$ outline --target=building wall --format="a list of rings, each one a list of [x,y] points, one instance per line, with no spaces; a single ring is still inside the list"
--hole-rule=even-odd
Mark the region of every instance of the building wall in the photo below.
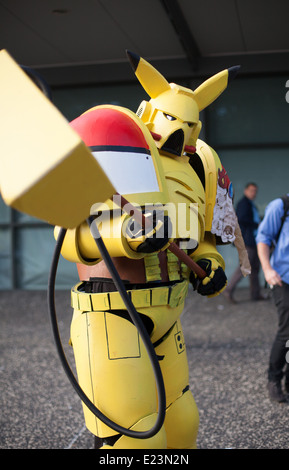
[[[273,199],[283,195],[289,191],[288,178],[289,174],[289,104],[286,100],[286,76],[272,76],[268,77],[242,78],[233,82],[230,88],[210,108],[207,113],[206,128],[206,139],[218,152],[234,186],[235,194],[235,205],[242,196],[245,184],[254,181],[258,186],[259,190],[255,202],[259,210],[261,218],[263,217],[266,205]],[[229,277],[238,264],[238,259],[236,249],[230,245],[219,249],[226,261],[226,271]],[[260,278],[261,284],[264,279],[262,271],[260,271]],[[245,279],[240,285],[246,285],[249,280]]]
[[[288,192],[289,158],[289,103],[285,102],[287,76],[277,76],[242,78],[236,79],[220,98],[202,113],[203,128],[201,137],[217,150],[234,186],[236,203],[242,196],[244,185],[250,181],[257,182],[259,190],[256,202],[262,216],[268,201]],[[50,265],[54,247],[53,227],[8,208],[0,198],[0,290],[17,288],[24,289],[46,289]],[[61,88],[53,90],[53,102],[70,121],[89,108],[101,104],[111,104],[123,106],[135,111],[142,100],[148,97],[137,82],[135,85],[127,84],[116,86],[96,86]],[[63,289],[69,288],[78,280],[75,266],[61,258],[57,278],[57,287]],[[228,246],[219,248],[225,259],[229,278],[238,262],[235,247]],[[183,85],[193,88],[198,84],[184,81]]]

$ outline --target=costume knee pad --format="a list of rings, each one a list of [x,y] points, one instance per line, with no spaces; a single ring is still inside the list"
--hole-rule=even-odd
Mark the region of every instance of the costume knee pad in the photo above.
[[[164,425],[159,432],[155,435],[147,439],[142,439],[132,438],[127,436],[121,435],[116,441],[113,445],[106,444],[100,448],[103,449],[166,449],[167,445],[166,434]],[[147,416],[140,420],[133,426],[132,425],[131,430],[140,432],[148,430],[153,427],[156,421],[157,417],[157,413]]]
[[[167,437],[167,444],[168,448],[179,449],[192,449],[196,448],[196,444],[199,422],[199,413],[194,399],[192,393],[188,390],[179,398],[168,407],[165,422],[165,426]]]

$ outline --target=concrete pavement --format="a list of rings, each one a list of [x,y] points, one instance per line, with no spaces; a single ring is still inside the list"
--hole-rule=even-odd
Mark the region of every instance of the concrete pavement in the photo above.
[[[200,426],[198,444],[199,449],[289,449],[289,405],[271,404],[266,392],[266,374],[269,351],[275,332],[277,320],[273,301],[250,302],[248,289],[239,289],[236,294],[239,304],[229,305],[223,296],[207,299],[197,295],[190,289],[182,319],[183,324],[191,376],[190,383],[200,413]],[[85,428],[81,405],[61,366],[53,340],[47,309],[46,292],[38,291],[0,291],[0,375],[1,393],[0,398],[1,420],[0,449],[93,449],[93,436]],[[56,304],[60,331],[65,351],[69,361],[73,366],[73,356],[71,348],[68,344],[71,315],[69,291],[56,291]]]

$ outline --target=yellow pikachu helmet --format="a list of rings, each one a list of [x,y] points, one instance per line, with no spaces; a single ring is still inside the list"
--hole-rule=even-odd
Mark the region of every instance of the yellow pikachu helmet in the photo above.
[[[201,84],[196,90],[192,90],[167,81],[152,65],[139,56],[127,50],[127,55],[139,81],[145,90],[151,98],[149,102],[143,101],[140,105],[136,113],[146,125],[150,131],[155,141],[157,146],[162,154],[172,156],[182,156],[184,153],[191,154],[195,152],[196,143],[201,129],[201,123],[199,119],[199,112],[205,108],[215,100],[226,88],[230,80],[234,78],[240,67],[237,66],[226,69],[213,76]]]

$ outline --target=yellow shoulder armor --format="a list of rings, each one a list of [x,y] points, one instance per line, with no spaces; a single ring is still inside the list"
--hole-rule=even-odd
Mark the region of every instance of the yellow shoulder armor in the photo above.
[[[193,167],[196,167],[196,171],[204,186],[206,202],[205,207],[205,228],[206,232],[210,232],[215,235],[217,244],[225,244],[232,243],[235,238],[235,232],[237,220],[233,205],[233,189],[228,175],[222,164],[218,155],[211,147],[201,140],[197,140],[196,154],[191,157],[190,162]]]

